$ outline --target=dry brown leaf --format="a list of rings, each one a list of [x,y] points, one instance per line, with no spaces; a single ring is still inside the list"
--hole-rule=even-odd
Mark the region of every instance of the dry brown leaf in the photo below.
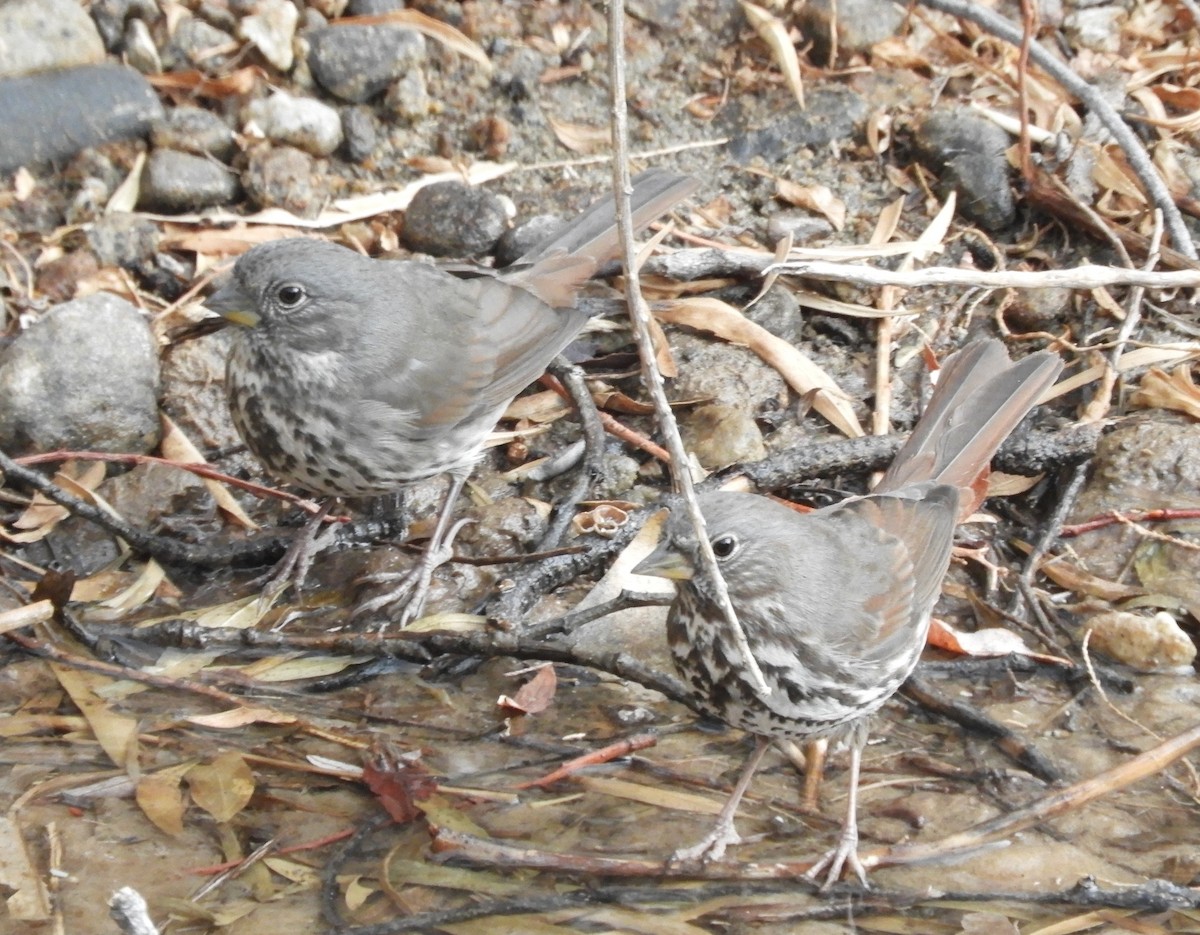
[[[372,657],[358,656],[342,656],[306,655],[294,658],[286,656],[274,656],[252,664],[241,670],[244,675],[262,682],[273,683],[327,677],[368,661]]]
[[[461,32],[448,24],[433,18],[416,10],[401,10],[401,11],[342,18],[333,21],[333,25],[370,25],[391,24],[400,25],[420,33],[442,44],[447,48],[464,56],[480,65],[488,75],[492,73],[492,65],[484,49]]]
[[[558,393],[552,390],[546,390],[516,398],[511,402],[503,414],[502,419],[512,421],[527,421],[537,423],[548,423],[563,417],[571,411],[570,404]]]
[[[892,138],[892,116],[887,110],[878,110],[869,115],[866,124],[866,135],[868,146],[873,154],[880,156],[890,149]]]
[[[875,222],[875,228],[871,233],[870,245],[875,246],[881,246],[893,238],[900,227],[900,218],[904,216],[904,195],[885,206]]]
[[[617,388],[601,383],[593,383],[591,395],[597,406],[608,411],[631,415],[651,415],[655,411],[653,405],[629,397]]]
[[[41,540],[71,513],[67,509],[51,501],[40,493],[35,493],[29,506],[11,526],[24,532],[5,535],[9,540],[16,543],[29,543]],[[102,462],[90,462],[82,464],[73,461],[64,463],[53,479],[57,485],[72,488],[72,492],[80,493],[86,498],[105,479],[106,465]]]
[[[71,590],[70,601],[82,603],[91,603],[111,598],[129,586],[136,576],[122,570],[105,570],[76,581]]]
[[[1138,204],[1145,204],[1146,199],[1124,157],[1110,148],[1100,148],[1095,151],[1096,159],[1091,176],[1098,186],[1118,193]]]
[[[258,66],[247,66],[222,77],[212,78],[197,70],[176,72],[145,76],[153,87],[160,89],[184,91],[196,96],[218,99],[245,95],[252,91],[260,80],[267,80],[266,72]]]
[[[183,228],[167,229],[160,243],[164,249],[175,249],[194,252],[198,254],[214,256],[230,256],[239,255],[257,244],[287,237],[305,236],[290,226],[259,225],[255,226],[240,225],[232,228],[217,228],[198,230]]]
[[[1102,578],[1091,573],[1059,556],[1046,556],[1039,565],[1039,570],[1054,583],[1069,590],[1111,602],[1121,601],[1146,594],[1144,588]]]
[[[734,307],[719,300],[708,298],[688,298],[660,304],[654,314],[662,321],[709,332],[727,341],[747,347],[776,369],[789,385],[801,396],[817,391],[813,397],[813,407],[837,428],[849,437],[861,437],[864,433],[854,412],[851,400],[824,371],[798,349],[748,319]]]
[[[243,706],[209,715],[202,715],[185,718],[189,722],[205,727],[217,729],[237,729],[254,723],[277,724],[292,724],[298,720],[294,715],[283,713],[270,708],[258,706]]]
[[[1178,342],[1173,344],[1141,347],[1122,355],[1117,361],[1117,371],[1121,372],[1157,364],[1182,362],[1200,357],[1200,342]],[[1106,363],[1092,366],[1070,377],[1063,379],[1046,391],[1038,402],[1042,404],[1083,387],[1104,376],[1108,367]]]
[[[200,452],[191,441],[165,413],[160,413],[162,429],[162,439],[160,445],[161,454],[165,458],[187,464],[207,464]],[[200,478],[224,516],[248,530],[255,530],[260,528],[246,513],[226,486],[210,478]]]
[[[548,121],[554,134],[562,145],[573,152],[587,155],[606,149],[610,144],[610,131],[607,125],[595,126],[565,122],[548,116]]]
[[[653,786],[605,777],[585,775],[575,775],[575,781],[585,789],[628,800],[676,810],[705,815],[719,815],[724,801],[691,793],[679,792],[660,786]]]
[[[933,67],[929,58],[913,50],[909,37],[892,36],[871,46],[870,56],[873,66],[878,67],[885,65],[895,69],[905,69],[922,73],[928,75],[932,73]]]
[[[1159,408],[1177,411],[1184,413],[1192,418],[1200,420],[1200,387],[1193,382],[1190,366],[1185,365],[1176,368],[1169,376],[1159,368],[1151,368],[1143,377],[1139,387],[1131,396],[1130,401],[1132,405],[1144,408]]]
[[[5,914],[18,921],[42,922],[51,918],[51,910],[49,893],[26,845],[20,830],[11,816],[0,814],[0,886],[6,890]]]
[[[151,598],[166,579],[165,571],[154,559],[150,559],[143,568],[137,579],[121,592],[102,602],[100,606],[111,610],[123,612],[141,606]]]
[[[1033,652],[1016,633],[1000,627],[985,628],[974,632],[960,631],[935,618],[931,622],[928,638],[928,644],[951,652],[974,657],[1004,656],[1014,654],[1025,656],[1047,662],[1070,665],[1070,660]]]
[[[741,0],[741,5],[744,15],[755,31],[771,50],[774,58],[801,109],[805,107],[804,93],[799,60],[785,24],[778,18],[766,10],[745,0]]]
[[[140,197],[142,172],[146,161],[146,152],[138,152],[131,169],[126,177],[113,193],[105,206],[105,214],[118,213],[129,213],[134,211]]]
[[[846,213],[845,203],[834,195],[831,189],[824,185],[800,185],[787,179],[776,179],[776,196],[788,203],[825,216],[838,232],[844,228]]]
[[[1031,489],[1043,479],[1043,474],[1036,475],[1031,477],[1000,472],[991,472],[987,478],[986,498],[1018,495]]]
[[[118,768],[127,769],[131,763],[136,764],[137,738],[137,721],[133,718],[115,713],[103,698],[102,689],[113,684],[113,680],[97,674],[78,670],[66,665],[51,662],[50,667],[58,681],[87,721],[99,745]]]
[[[533,678],[522,684],[513,697],[502,694],[497,701],[497,705],[505,715],[516,715],[537,714],[547,709],[553,701],[557,690],[557,678],[553,664],[541,665]]]
[[[253,773],[241,754],[236,751],[228,751],[219,755],[209,764],[204,764],[193,767],[186,776],[192,801],[219,822],[227,822],[247,805],[254,793],[255,785]]]
[[[154,825],[169,835],[177,836],[183,833],[183,817],[187,807],[181,784],[184,777],[195,765],[195,761],[190,761],[142,776],[136,785],[135,796],[137,804]]]

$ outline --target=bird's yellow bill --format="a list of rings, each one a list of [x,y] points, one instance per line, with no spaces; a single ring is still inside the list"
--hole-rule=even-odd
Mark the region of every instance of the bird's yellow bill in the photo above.
[[[221,316],[233,323],[245,327],[253,327],[257,326],[260,320],[260,316],[256,312],[249,310],[231,310],[218,312]]]
[[[655,550],[632,569],[632,574],[658,577],[674,580],[689,580],[693,577],[694,569],[690,561],[683,555],[660,544]]]

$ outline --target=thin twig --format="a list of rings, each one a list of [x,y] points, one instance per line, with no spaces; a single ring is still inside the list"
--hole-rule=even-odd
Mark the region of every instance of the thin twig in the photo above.
[[[657,365],[650,325],[650,311],[640,288],[629,199],[631,188],[629,169],[628,126],[624,50],[624,10],[622,2],[609,3],[609,75],[612,99],[613,175],[629,311],[643,370],[643,379],[654,405],[658,422],[670,452],[673,484],[681,497],[697,533],[702,573],[707,575],[713,587],[713,596],[730,625],[750,681],[761,695],[767,695],[770,691],[737,618],[706,533],[706,526],[695,495],[685,450],[663,387],[663,379]]]

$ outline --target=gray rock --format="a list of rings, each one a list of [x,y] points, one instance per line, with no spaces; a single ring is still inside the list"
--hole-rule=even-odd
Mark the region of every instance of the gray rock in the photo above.
[[[429,115],[431,107],[431,99],[428,92],[424,74],[420,69],[414,68],[398,78],[388,89],[384,99],[384,106],[387,110],[409,122],[416,122]]]
[[[129,24],[135,18],[145,21],[154,21],[160,14],[153,0],[93,0],[90,6],[91,16],[107,49],[113,53],[120,53],[123,48],[122,44],[126,35]]]
[[[411,30],[385,25],[375,26],[332,26],[312,31],[307,37],[310,43],[308,62],[314,79],[328,91],[343,100],[355,103],[363,102],[381,93],[396,79],[422,64],[425,59],[425,43],[423,37]]]
[[[21,76],[44,70],[97,64],[105,60],[105,47],[94,22],[77,0],[8,0],[0,5],[0,77]]]
[[[1063,25],[1065,33],[1073,45],[1101,53],[1115,54],[1120,51],[1122,39],[1122,28],[1130,13],[1121,7],[1104,5],[1083,9],[1077,9],[1066,16]]]
[[[293,41],[299,16],[296,6],[288,0],[262,0],[256,6],[256,12],[240,20],[239,31],[241,36],[255,46],[269,63],[282,72],[291,70],[294,60]]]
[[[242,183],[251,200],[260,208],[279,207],[302,216],[314,216],[320,209],[324,194],[320,181],[314,174],[314,160],[308,153],[290,146],[272,148],[263,147],[253,151],[242,176]]]
[[[143,74],[158,74],[162,72],[162,62],[148,27],[143,19],[130,19],[124,37],[124,56],[128,64]]]
[[[803,342],[802,333],[804,325],[804,315],[796,298],[789,290],[776,284],[756,302],[745,310],[746,317],[781,339],[795,346],[801,346]]]
[[[686,400],[708,399],[731,406],[746,406],[746,400],[779,408],[788,404],[788,387],[776,370],[763,362],[754,351],[669,328],[670,341],[680,373],[670,388],[670,398]]]
[[[867,103],[862,96],[848,89],[830,88],[808,95],[806,110],[788,112],[768,125],[734,135],[727,147],[727,155],[738,164],[745,164],[758,157],[767,162],[786,161],[800,148],[821,149],[835,141],[844,142],[853,139],[867,115]]]
[[[332,107],[311,98],[299,98],[278,90],[268,98],[251,101],[245,108],[244,117],[269,139],[294,146],[316,156],[325,156],[333,153],[342,142],[343,136],[341,116]]]
[[[233,330],[225,330],[169,346],[162,362],[163,408],[193,442],[203,449],[217,449],[238,445],[240,441],[229,414],[224,385],[226,362]],[[247,453],[240,464],[255,471],[259,470],[252,456]]]
[[[130,68],[105,64],[0,80],[0,166],[0,172],[9,172],[20,166],[35,166],[64,159],[86,148],[118,140],[145,136],[152,122],[162,116],[162,107],[153,89],[142,75]]]
[[[835,0],[808,0],[797,12],[797,24],[805,37],[813,41],[813,60],[830,65],[831,46],[830,41],[831,30],[836,24],[838,56],[869,51],[872,46],[897,34],[907,15],[906,10],[889,0]]]
[[[1073,312],[1073,290],[1046,286],[1046,288],[1014,290],[1013,299],[1004,310],[1004,321],[1016,331],[1052,331],[1066,321]]]
[[[212,158],[168,149],[157,149],[149,156],[142,179],[139,207],[150,210],[181,212],[230,203],[237,197],[239,191],[238,176],[230,169]]]
[[[483,189],[471,187],[456,181],[447,181],[426,186],[417,192],[405,213],[402,238],[411,249],[435,256],[473,257],[486,253],[495,245],[507,227],[507,216],[504,205],[499,197]]]
[[[343,108],[341,116],[346,157],[354,162],[362,162],[373,155],[379,139],[377,122],[369,108],[352,106]]]
[[[783,211],[770,216],[767,225],[767,242],[774,244],[787,235],[791,236],[793,244],[798,245],[832,234],[834,229],[831,223],[825,218],[797,211]]]
[[[1099,441],[1090,478],[1067,523],[1076,523],[1104,515],[1187,505],[1200,487],[1200,425],[1156,409],[1126,420]],[[1185,541],[1180,543],[1152,539],[1125,523],[1095,529],[1071,540],[1072,550],[1087,571],[1106,579],[1141,585],[1154,595],[1170,595],[1193,614],[1200,613],[1200,553],[1186,546],[1200,535],[1200,521],[1184,519],[1154,524],[1155,531]]]
[[[89,245],[101,266],[118,266],[128,269],[138,269],[152,264],[160,242],[161,234],[157,225],[134,214],[117,212],[103,215],[92,226],[87,233]]]
[[[761,431],[745,405],[731,405],[713,404],[697,408],[683,419],[681,430],[686,445],[696,456],[702,466],[708,470],[716,470],[730,465],[760,460],[767,455]]]
[[[156,121],[151,129],[150,140],[155,147],[202,155],[210,155],[227,162],[235,152],[234,132],[219,116],[203,108],[187,105],[180,105],[167,111],[161,120]]]
[[[102,292],[57,306],[16,338],[0,357],[0,396],[6,403],[0,410],[0,444],[10,451],[46,451],[60,449],[88,449],[115,452],[145,452],[156,446],[160,432],[157,411],[159,384],[157,345],[147,321],[135,306],[116,296]]]
[[[346,7],[346,15],[353,16],[373,15],[401,10],[405,7],[401,0],[350,0]]]
[[[230,62],[231,53],[223,52],[214,54],[213,50],[228,48],[238,45],[232,35],[195,16],[185,16],[179,22],[165,48],[161,50],[162,61],[167,70],[181,70],[189,68],[219,69]]]
[[[556,215],[542,214],[533,217],[506,231],[496,245],[495,253],[497,265],[502,267],[511,265],[539,245],[551,239],[565,224],[564,219]]]
[[[1009,144],[1008,134],[989,120],[962,108],[935,111],[921,123],[914,141],[923,162],[939,175],[942,190],[958,192],[958,212],[990,231],[1005,229],[1014,222],[1016,214],[1015,200],[1009,183],[1010,170],[1005,153]]]

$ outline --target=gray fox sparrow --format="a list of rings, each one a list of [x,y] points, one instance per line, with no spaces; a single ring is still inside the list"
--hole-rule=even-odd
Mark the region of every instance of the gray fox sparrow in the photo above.
[[[714,491],[699,497],[708,537],[751,652],[770,691],[760,695],[699,563],[697,532],[679,510],[667,522],[662,543],[634,571],[676,579],[677,595],[668,615],[667,634],[675,665],[703,712],[756,736],[757,744],[711,834],[694,847],[677,852],[675,860],[720,859],[727,845],[739,841],[733,822],[735,810],[772,738],[839,740],[850,748],[849,801],[840,839],[809,872],[829,887],[848,865],[865,885],[866,874],[857,854],[857,785],[869,717],[897,690],[917,664],[951,553],[954,531],[964,507],[970,510],[970,491],[1002,442],[1053,382],[1062,364],[1046,351],[1012,363],[999,341],[980,341],[948,357],[924,415],[874,492],[803,515],[762,496]]]
[[[227,388],[234,424],[249,448],[277,478],[318,494],[355,497],[390,493],[410,483],[446,472],[451,481],[427,552],[391,597],[408,597],[401,625],[420,615],[431,573],[448,555],[453,505],[490,432],[507,405],[575,337],[589,316],[574,307],[577,289],[615,254],[618,243],[613,203],[599,201],[512,267],[498,273],[463,279],[427,263],[369,258],[328,242],[305,238],[276,240],[254,247],[237,261],[229,279],[205,304],[238,325],[227,366]],[[696,179],[651,169],[634,178],[632,203],[634,226],[645,226],[699,187]],[[318,522],[313,520],[277,573],[276,582],[303,577]]]

